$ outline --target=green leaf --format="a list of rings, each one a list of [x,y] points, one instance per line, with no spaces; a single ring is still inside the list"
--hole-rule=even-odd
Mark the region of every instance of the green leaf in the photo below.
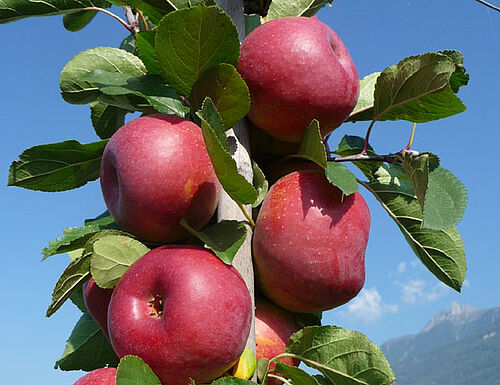
[[[441,167],[438,167],[430,172],[429,177],[428,187],[423,208],[424,213],[422,227],[430,229],[443,230],[458,224],[462,218],[467,204],[468,197],[466,187],[451,172]]]
[[[119,128],[125,124],[125,116],[128,111],[117,107],[98,102],[93,102],[90,104],[91,114],[91,121],[97,135],[102,139],[109,139]]]
[[[374,94],[374,101],[372,106],[364,104],[363,108],[352,114],[349,119],[350,121],[371,120],[405,120],[418,123],[427,122],[451,116],[465,111],[466,107],[455,94],[459,86],[465,85],[467,81],[463,79],[466,70],[457,62],[457,57],[462,54],[456,51],[456,55],[441,53],[428,53],[416,56],[407,57],[397,64],[386,68],[377,78]]]
[[[16,21],[26,17],[39,16],[48,16],[65,14],[74,12],[82,8],[91,7],[101,4],[101,2],[93,0],[46,0],[42,2],[38,2],[27,0],[0,0],[0,24]]]
[[[301,328],[303,328],[309,326],[321,326],[322,322],[322,317],[323,313],[321,312],[307,313],[301,313],[293,312],[290,314],[292,314],[297,325]]]
[[[128,52],[132,54],[136,54],[136,37],[132,34],[131,34],[124,38],[120,44],[119,48]]]
[[[331,3],[331,1],[325,0],[273,0],[271,3],[266,20],[269,21],[280,18],[285,17],[312,16],[328,3]]]
[[[258,194],[256,190],[238,171],[236,163],[227,150],[228,147],[226,138],[223,129],[223,123],[212,101],[208,97],[203,104],[202,109],[197,113],[201,121],[201,127],[206,147],[216,174],[223,188],[232,199],[241,204],[252,204],[257,200]]]
[[[92,276],[99,287],[109,289],[114,288],[124,273],[134,262],[151,250],[140,242],[124,234],[110,234],[103,231],[102,235],[95,235],[96,239],[92,241],[91,270]]]
[[[262,384],[264,379],[267,375],[267,371],[269,366],[269,360],[265,359],[266,358],[262,358],[257,361],[257,370],[256,368],[258,382]]]
[[[135,35],[136,40],[136,44],[140,57],[144,63],[147,70],[148,74],[156,75],[160,74],[156,57],[155,46],[155,41],[156,31],[142,31]]]
[[[317,379],[303,370],[297,367],[288,365],[281,362],[276,363],[276,374],[292,380],[293,385],[319,385]]]
[[[95,70],[79,78],[82,81],[87,81],[95,85],[99,91],[108,96],[106,100],[107,104],[115,104],[120,105],[120,98],[131,95],[143,100],[140,104],[134,104],[130,108],[136,110],[140,110],[150,105],[160,113],[169,114],[173,114],[184,117],[189,109],[183,105],[179,97],[172,88],[165,84],[161,77],[154,75],[149,75],[137,77],[133,77],[126,74],[116,73],[98,70]],[[115,97],[118,102],[112,102]],[[132,101],[128,97],[127,102]],[[103,100],[101,96],[100,100]]]
[[[303,136],[297,155],[298,156],[312,161],[324,169],[326,168],[327,158],[326,150],[323,141],[320,131],[320,127],[318,121],[314,119],[306,129],[304,132]]]
[[[258,196],[256,200],[252,205],[254,208],[259,206],[265,198],[268,192],[269,184],[267,180],[265,175],[256,162],[252,160],[253,178],[253,185],[257,192]]]
[[[116,385],[161,385],[161,382],[151,369],[140,357],[129,355],[127,355],[120,360],[116,375]]]
[[[355,175],[344,165],[336,162],[331,161],[327,162],[326,173],[325,171],[326,176],[330,183],[342,190],[343,194],[347,196],[352,194],[358,191],[358,183]]]
[[[108,365],[115,368],[118,364],[119,360],[110,344],[108,339],[92,318],[89,313],[84,313],[75,326],[68,340],[64,351],[61,357],[55,362],[55,367],[65,371],[74,370],[80,370],[91,371]]]
[[[450,85],[453,91],[453,92],[457,93],[460,87],[467,85],[469,80],[469,75],[465,73],[465,69],[463,65],[464,59],[463,55],[460,51],[452,50],[437,51],[440,53],[446,55],[452,59],[455,64],[456,68],[455,72],[452,75],[450,81]]]
[[[212,382],[211,385],[255,385],[255,382],[250,381],[235,377],[222,377]]]
[[[61,75],[60,87],[64,100],[72,104],[85,104],[97,100],[100,93],[95,85],[85,81],[80,80],[84,75],[96,70],[126,74],[130,76],[141,76],[146,74],[146,69],[141,59],[123,49],[104,47],[98,47],[81,52],[70,60],[62,70]]]
[[[71,302],[83,313],[87,312],[87,308],[86,307],[83,295],[83,290],[76,290],[70,297]]]
[[[250,105],[250,96],[248,88],[245,82],[239,74],[233,65],[223,63],[214,66],[203,73],[193,86],[189,99],[191,106],[191,110],[193,115],[200,109],[206,97],[210,97],[217,109],[223,121],[226,130],[231,128],[243,118],[248,112]]]
[[[245,15],[245,35],[247,35],[251,32],[256,28],[261,25],[261,18],[260,16],[256,14],[251,14],[253,15]]]
[[[224,220],[214,225],[207,227],[202,230],[197,231],[188,225],[187,221],[183,218],[181,221],[181,225],[193,235],[202,241],[205,245],[205,247],[211,250],[225,263],[230,265],[247,236],[247,229],[244,222],[240,222],[235,220]]]
[[[465,278],[466,266],[464,246],[457,229],[453,227],[443,230],[437,230],[422,228],[422,211],[414,192],[413,187],[402,167],[398,165],[384,166],[378,169],[375,175],[375,179],[368,183],[360,182],[374,195],[398,226],[402,232],[410,246],[425,266],[441,281],[459,292]]]
[[[373,112],[374,98],[375,86],[378,78],[381,73],[380,72],[376,72],[366,76],[360,80],[360,91],[356,106],[351,113],[349,117],[348,121],[354,122],[360,120],[360,121],[369,120],[373,119]]]
[[[107,211],[96,218],[86,220],[83,227],[73,228],[66,228],[63,232],[63,237],[58,238],[54,241],[50,241],[48,247],[42,250],[43,260],[53,255],[69,252],[83,248],[88,240],[96,233],[102,230],[113,229],[119,229],[117,224]]]
[[[74,140],[64,141],[64,142],[35,146],[26,150],[19,156],[19,160],[12,162],[9,171],[8,185],[34,190],[49,192],[63,191],[78,188],[99,177],[102,154],[107,141],[102,141],[86,144],[81,144]]]
[[[63,24],[65,28],[69,31],[74,32],[80,31],[90,23],[96,15],[98,11],[87,10],[83,11],[79,11],[70,13],[63,14]],[[101,8],[109,8],[113,5],[111,3],[105,0],[93,0],[94,7]]]
[[[57,311],[67,299],[71,297],[77,290],[81,290],[81,286],[90,278],[90,258],[83,256],[71,262],[62,274],[55,286],[52,296],[52,301],[47,310],[46,315],[48,318]]]
[[[291,336],[285,353],[289,353],[300,360],[309,367],[316,369],[334,384],[343,385],[384,385],[393,383],[395,378],[389,364],[378,347],[360,333],[333,326],[318,326],[304,328]]]
[[[215,65],[223,63],[231,64],[236,67],[238,63],[240,43],[237,30],[230,17],[222,10],[215,6],[208,7],[200,5],[195,7],[183,9],[170,13],[163,18],[158,26],[155,45],[160,72],[165,81],[179,94],[185,96],[189,95],[194,84],[205,71]]]
[[[414,157],[407,153],[405,153],[403,161],[403,165],[410,180],[413,186],[414,191],[423,212],[424,212],[424,204],[428,186],[429,170],[429,154],[423,154],[419,156]]]

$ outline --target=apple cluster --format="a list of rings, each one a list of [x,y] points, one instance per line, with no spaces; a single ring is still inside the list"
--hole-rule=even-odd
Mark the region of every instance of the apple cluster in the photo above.
[[[89,312],[109,339],[118,356],[135,355],[141,357],[153,370],[163,385],[187,385],[192,378],[196,383],[206,383],[223,375],[237,362],[245,348],[252,321],[252,300],[244,281],[235,268],[223,262],[209,250],[187,243],[188,233],[180,223],[183,218],[195,231],[204,228],[214,215],[222,189],[205,146],[201,130],[195,123],[178,116],[156,114],[142,116],[124,125],[111,138],[104,151],[101,168],[101,187],[108,210],[122,229],[141,240],[158,245],[130,266],[113,290],[100,288],[92,278],[83,287],[85,302]],[[247,116],[251,123],[252,151],[264,162],[263,169],[273,183],[256,216],[252,245],[257,285],[261,292],[255,302],[257,357],[270,359],[282,353],[290,336],[299,329],[293,314],[319,312],[345,304],[361,290],[365,279],[364,256],[369,234],[370,214],[364,199],[357,193],[346,196],[326,179],[324,171],[311,163],[283,163],[283,157],[295,151],[306,127],[315,119],[319,121],[322,135],[327,135],[344,121],[355,106],[359,92],[358,74],[346,48],[335,32],[315,18],[294,17],[275,20],[257,27],[242,43],[238,70],[250,90],[251,106]],[[93,371],[74,385],[115,384],[116,371],[113,367]],[[299,365],[295,360],[285,359],[284,363]]]

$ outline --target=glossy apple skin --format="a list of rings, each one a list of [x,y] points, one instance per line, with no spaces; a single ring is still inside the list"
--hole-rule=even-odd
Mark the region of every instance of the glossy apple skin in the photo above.
[[[74,385],[116,385],[116,376],[117,368],[103,368],[94,370],[90,372],[75,382]]]
[[[83,295],[85,304],[89,313],[106,335],[108,337],[107,324],[107,316],[109,304],[113,290],[111,289],[104,289],[98,286],[93,278],[90,278],[82,287]]]
[[[327,181],[323,171],[307,170],[300,170],[284,176],[273,185],[262,205],[256,223],[253,240],[254,259],[259,285],[268,298],[280,306],[291,311],[308,313],[327,310],[344,304],[357,295],[363,286],[365,277],[365,267],[364,258],[370,229],[370,213],[365,201],[359,193],[343,196],[342,192]]]
[[[193,123],[173,115],[149,115],[134,120],[121,127],[112,137],[104,150],[101,168],[101,186],[104,199],[110,213],[121,227],[141,239],[165,243],[175,241],[188,236],[187,232],[180,224],[180,219],[185,218],[192,227],[199,229],[205,225],[214,213],[220,195],[220,186],[205,147],[200,127]]]
[[[256,356],[257,360],[263,358],[270,360],[278,355],[283,353],[289,339],[292,334],[299,330],[292,314],[277,306],[264,298],[256,298],[255,319],[256,345]],[[300,361],[287,357],[279,360],[285,364],[298,366]],[[271,364],[270,369],[272,369],[277,365]]]
[[[248,117],[259,127],[279,139],[290,142],[300,142],[304,130],[314,118],[319,120],[323,136],[338,127],[348,116],[355,106],[359,93],[359,80],[357,71],[347,50],[337,34],[326,25],[315,18],[299,17],[291,17],[277,19],[261,25],[251,32],[242,43],[238,70],[250,89],[251,105]]]
[[[110,340],[119,358],[130,354],[140,356],[152,369],[160,379],[163,385],[186,385],[191,377],[198,383],[206,383],[221,375],[236,363],[245,347],[250,329],[252,314],[252,302],[245,283],[236,269],[224,263],[212,253],[203,248],[184,246],[165,246],[150,251],[134,263],[125,273],[115,289],[109,306],[108,325]],[[160,317],[154,313],[150,303],[157,295],[163,299],[163,312]]]

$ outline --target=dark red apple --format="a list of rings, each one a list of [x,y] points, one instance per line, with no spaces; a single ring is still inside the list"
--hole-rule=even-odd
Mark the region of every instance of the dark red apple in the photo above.
[[[255,319],[256,347],[256,354],[257,360],[263,358],[270,360],[278,355],[283,353],[286,347],[287,342],[292,334],[299,330],[292,314],[270,302],[262,298],[256,298]],[[285,364],[298,366],[300,361],[287,357],[279,360]],[[271,364],[270,369],[272,369],[277,365]]]
[[[152,369],[160,379],[163,385],[186,385],[191,377],[198,383],[206,383],[220,376],[235,364],[244,350],[250,329],[252,314],[251,298],[245,283],[234,267],[225,264],[212,253],[203,248],[184,246],[165,246],[150,251],[130,266],[115,288],[109,307],[108,320],[109,337],[115,352],[121,357],[131,354],[141,357]]]
[[[363,286],[365,277],[365,268],[364,257],[369,235],[370,213],[365,201],[359,193],[344,196],[340,190],[328,182],[323,171],[309,170],[300,170],[284,176],[273,185],[263,203],[256,222],[253,240],[253,251],[258,281],[263,292],[274,302],[287,310],[308,313],[327,310],[342,305],[357,295]]]
[[[217,205],[220,191],[220,186],[206,150],[200,127],[191,122],[173,115],[149,115],[134,120],[121,127],[112,137],[104,150],[101,169],[101,185],[104,199],[110,213],[122,228],[142,239],[159,242],[171,242],[188,236],[187,232],[180,224],[180,219],[185,218],[192,227],[199,229],[205,225],[213,214]]]
[[[319,120],[322,134],[325,135],[339,126],[348,116],[355,106],[359,93],[359,80],[357,71],[347,50],[335,32],[316,18],[295,17],[277,19],[261,25],[251,32],[242,43],[238,70],[249,87],[251,99],[251,104],[248,116],[253,123],[278,139],[291,142],[300,142],[303,132],[314,118]]]
[[[107,336],[108,336],[107,325],[107,319],[108,307],[113,291],[112,289],[104,289],[98,286],[93,278],[91,278],[82,286],[84,301],[89,313]]]
[[[90,372],[80,379],[73,384],[75,385],[116,385],[116,376],[117,368],[100,368],[102,369],[97,369]]]

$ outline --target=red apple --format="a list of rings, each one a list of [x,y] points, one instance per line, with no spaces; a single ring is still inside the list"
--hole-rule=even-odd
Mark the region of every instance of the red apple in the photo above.
[[[251,99],[251,105],[248,117],[259,127],[279,139],[291,142],[300,142],[304,130],[314,118],[319,120],[323,136],[338,127],[348,116],[355,106],[359,93],[359,80],[357,71],[347,50],[335,32],[316,18],[295,17],[277,19],[261,25],[251,32],[242,43],[238,70],[249,87]]]
[[[104,199],[110,213],[122,228],[142,239],[159,242],[169,242],[187,237],[188,233],[180,224],[180,219],[185,218],[192,227],[199,229],[205,225],[213,214],[217,205],[220,191],[220,186],[206,150],[200,127],[191,122],[173,115],[149,115],[134,120],[121,127],[112,137],[104,150],[101,169],[101,185]]]
[[[116,376],[117,368],[103,368],[94,370],[90,372],[86,375],[74,383],[74,385],[115,385],[116,381]]]
[[[98,286],[93,278],[91,278],[82,286],[84,301],[89,313],[107,336],[108,336],[107,325],[107,319],[108,307],[113,291],[112,289],[104,289]]]
[[[286,347],[287,342],[292,334],[299,330],[292,314],[282,309],[270,302],[262,298],[256,298],[255,319],[256,347],[256,355],[257,359],[264,358],[270,360],[278,355],[283,353]],[[279,360],[285,364],[298,366],[300,361],[287,357]],[[272,369],[277,365],[271,364],[270,369]]]
[[[258,281],[263,292],[274,302],[287,310],[308,313],[327,310],[342,305],[357,295],[363,286],[365,277],[364,255],[368,240],[370,223],[370,213],[365,201],[358,192],[345,197],[339,189],[328,182],[323,171],[309,170],[300,170],[284,176],[273,185],[263,203],[256,222],[253,240],[253,251]]]
[[[225,264],[212,253],[203,248],[186,246],[165,246],[150,251],[130,266],[115,288],[109,307],[108,320],[109,337],[115,352],[121,357],[131,354],[141,357],[152,369],[160,379],[163,385],[186,385],[191,377],[198,383],[206,383],[221,375],[235,364],[244,350],[250,329],[252,314],[251,298],[245,283],[234,267]]]

